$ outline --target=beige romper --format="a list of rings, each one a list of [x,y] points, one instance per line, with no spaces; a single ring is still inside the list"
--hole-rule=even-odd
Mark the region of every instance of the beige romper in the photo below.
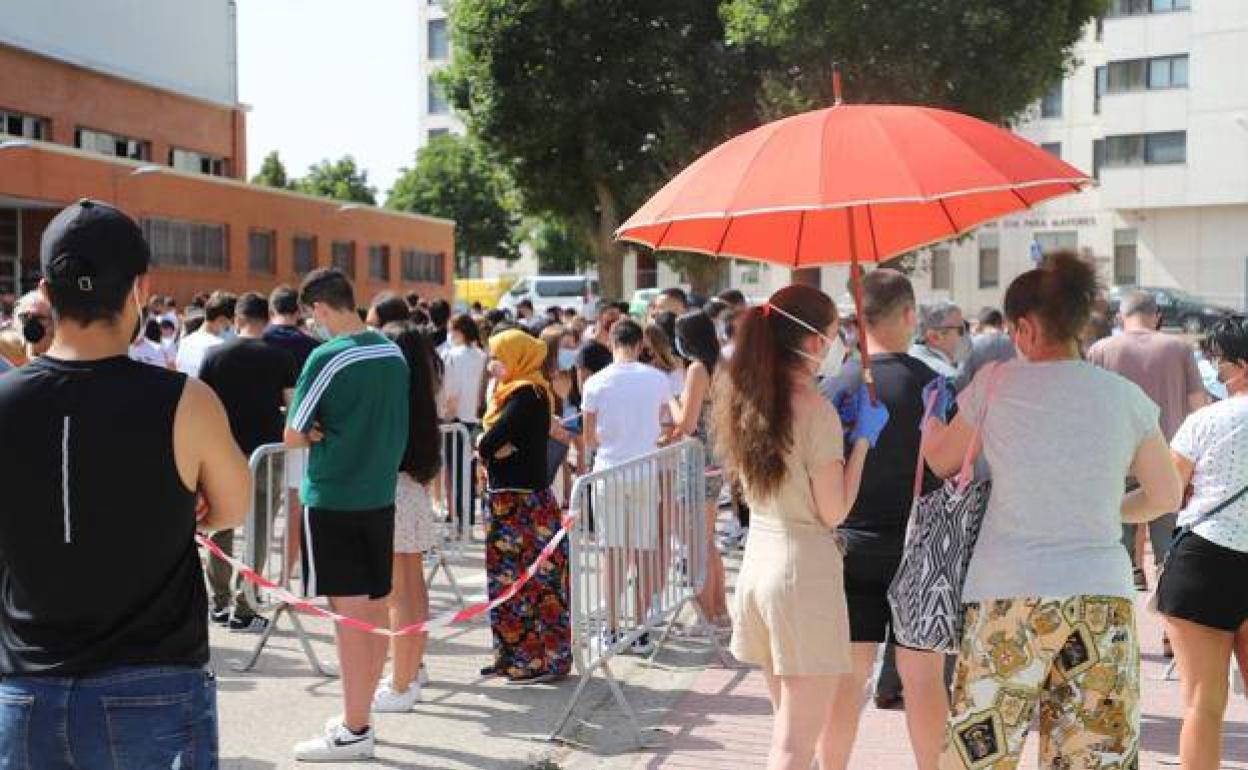
[[[762,500],[744,484],[744,494],[751,507],[750,533],[732,603],[733,631],[731,651],[741,661],[758,665],[776,675],[829,675],[845,673],[851,670],[849,627],[843,580],[842,554],[834,532],[819,521],[810,479],[815,469],[844,458],[843,443],[833,405],[821,399],[818,406],[795,414],[793,443],[786,459],[787,475],[775,493]]]

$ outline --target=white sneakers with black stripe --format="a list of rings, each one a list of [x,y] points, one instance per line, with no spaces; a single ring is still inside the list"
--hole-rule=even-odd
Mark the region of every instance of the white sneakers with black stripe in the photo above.
[[[335,762],[370,759],[374,758],[375,742],[374,729],[368,726],[363,734],[356,734],[349,729],[339,720],[333,720],[326,728],[325,734],[296,744],[294,752],[296,760],[307,762]]]

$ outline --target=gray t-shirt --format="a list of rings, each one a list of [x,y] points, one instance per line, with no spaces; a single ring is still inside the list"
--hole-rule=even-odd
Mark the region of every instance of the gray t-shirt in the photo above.
[[[994,481],[991,497],[969,570],[963,598],[967,602],[1020,597],[1052,597],[1084,595],[1134,596],[1130,561],[1121,543],[1121,507],[1125,479],[1140,444],[1150,435],[1159,432],[1158,407],[1132,382],[1082,361],[1030,362],[1018,359],[992,367],[986,367],[959,398],[959,414],[974,422],[983,421],[984,452]],[[1000,368],[983,418],[987,383]]]

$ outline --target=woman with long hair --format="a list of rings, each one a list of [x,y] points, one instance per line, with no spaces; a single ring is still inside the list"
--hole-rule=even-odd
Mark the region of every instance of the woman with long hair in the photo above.
[[[408,438],[397,482],[395,509],[393,587],[389,598],[392,629],[397,630],[424,620],[428,615],[429,603],[422,555],[436,545],[434,519],[428,486],[437,476],[441,462],[436,396],[439,384],[435,371],[433,350],[426,335],[412,322],[392,322],[383,327],[383,333],[402,350],[409,369],[409,415]],[[374,712],[407,712],[420,701],[421,675],[427,638],[426,633],[394,637],[392,644],[392,675],[379,683],[372,707]]]
[[[1229,397],[1189,415],[1171,441],[1172,456],[1183,483],[1192,485],[1192,496],[1178,516],[1179,531],[1157,585],[1157,608],[1163,616],[1178,666],[1186,711],[1180,736],[1179,756],[1183,770],[1214,770],[1219,766],[1223,719],[1229,697],[1226,673],[1235,649],[1236,634],[1248,635],[1248,491],[1248,466],[1242,460],[1248,452],[1248,319],[1238,317],[1219,321],[1208,333],[1205,346]]]
[[[508,590],[534,561],[562,525],[559,507],[547,484],[547,447],[554,397],[542,371],[548,346],[523,331],[512,329],[490,337],[490,367],[495,383],[483,422],[485,428],[477,447],[487,472],[489,515],[486,536],[487,591],[492,600]],[[493,663],[481,671],[483,675],[506,676],[511,683],[522,684],[554,681],[567,675],[571,666],[571,624],[569,614],[568,542],[564,539],[548,561],[514,597],[490,612],[493,641]]]
[[[1130,560],[1120,541],[1122,523],[1143,523],[1180,507],[1182,487],[1160,428],[1158,406],[1134,383],[1082,360],[1080,341],[1098,292],[1094,266],[1065,251],[1014,280],[1005,296],[1005,314],[1020,358],[981,370],[957,400],[958,412],[947,425],[942,424],[954,400],[951,392],[937,385],[938,405],[924,453],[931,470],[946,478],[958,472],[969,453],[982,451],[994,482],[962,594],[965,618],[946,739],[939,766],[945,770],[1017,765],[1033,715],[1039,711],[1041,767],[1134,767],[1139,745],[1139,651]],[[1141,489],[1123,499],[1123,478],[1136,477]]]
[[[712,626],[712,633],[730,628],[726,594],[726,575],[722,558],[715,544],[715,528],[718,498],[723,482],[723,471],[718,464],[711,439],[712,379],[721,361],[720,347],[714,324],[706,314],[700,311],[693,311],[680,316],[676,321],[675,349],[680,356],[688,361],[682,393],[669,401],[675,436],[692,436],[706,444],[706,466],[704,472],[705,504],[705,538],[708,564],[706,579],[697,599],[705,618]]]
[[[739,660],[762,666],[775,716],[767,770],[808,770],[824,730],[837,728],[828,720],[839,676],[851,669],[849,624],[843,581],[842,555],[834,530],[843,521],[856,500],[867,452],[888,420],[887,410],[859,393],[854,403],[859,407],[848,456],[843,445],[843,427],[836,409],[817,391],[815,376],[833,376],[845,355],[837,333],[838,319],[834,302],[815,288],[796,285],[776,291],[765,305],[746,310],[737,333],[737,352],[715,384],[714,433],[719,455],[739,479],[752,510],[752,526],[733,600],[732,652]]]

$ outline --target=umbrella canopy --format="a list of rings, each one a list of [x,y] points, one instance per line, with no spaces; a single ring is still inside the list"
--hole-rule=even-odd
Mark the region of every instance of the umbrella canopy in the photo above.
[[[796,268],[842,262],[882,261],[925,245],[958,236],[986,222],[1061,195],[1077,192],[1091,181],[1087,175],[1009,131],[968,116],[934,108],[892,105],[840,105],[775,121],[726,142],[693,163],[658,192],[616,232],[619,239],[642,243],[657,250],[676,250],[763,261]]]

